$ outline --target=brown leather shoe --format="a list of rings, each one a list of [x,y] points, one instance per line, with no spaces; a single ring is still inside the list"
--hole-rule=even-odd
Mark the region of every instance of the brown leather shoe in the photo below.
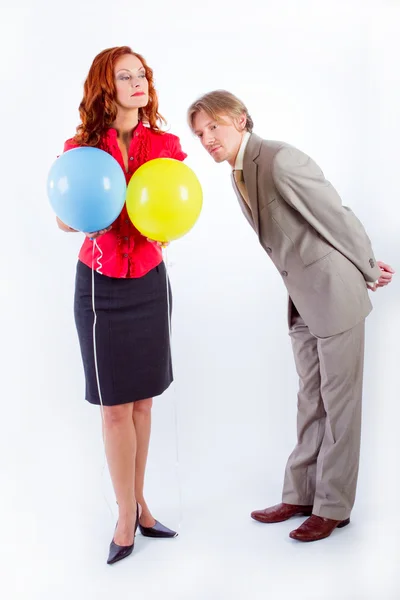
[[[312,514],[301,526],[289,534],[291,538],[299,541],[308,542],[317,541],[329,537],[335,528],[340,528],[344,527],[350,523],[350,518],[342,521],[334,520],[325,518]]]
[[[285,521],[294,516],[308,516],[312,514],[312,506],[296,505],[283,503],[261,510],[253,511],[250,516],[256,520],[263,523],[276,523]]]

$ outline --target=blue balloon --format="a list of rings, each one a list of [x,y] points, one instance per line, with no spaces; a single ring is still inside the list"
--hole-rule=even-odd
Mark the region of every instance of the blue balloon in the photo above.
[[[53,164],[48,175],[47,190],[51,206],[60,220],[70,227],[79,231],[91,233],[104,229],[111,225],[120,214],[125,203],[126,189],[126,181],[124,173],[118,162],[108,153],[97,148],[89,147],[78,147],[70,150],[61,155]]]

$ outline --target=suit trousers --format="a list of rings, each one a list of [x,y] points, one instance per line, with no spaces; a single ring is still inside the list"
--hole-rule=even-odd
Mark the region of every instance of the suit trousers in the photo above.
[[[313,505],[313,514],[330,519],[341,520],[348,518],[355,501],[359,464],[361,433],[361,415],[365,327],[365,319],[353,328],[337,335],[325,338],[319,338],[312,334],[300,315],[294,309],[289,332],[299,381],[297,427],[297,444],[288,460],[285,473],[282,499],[284,503],[300,505]]]

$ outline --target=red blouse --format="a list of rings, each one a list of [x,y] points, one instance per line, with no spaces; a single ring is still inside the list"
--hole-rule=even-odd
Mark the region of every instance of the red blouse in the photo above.
[[[138,278],[146,274],[162,262],[162,251],[156,243],[148,241],[131,223],[125,205],[120,215],[113,224],[112,229],[97,239],[97,243],[102,253],[102,257],[96,247],[94,256],[95,262],[94,267],[97,268],[97,257],[101,262],[101,273],[106,276],[118,278]],[[145,126],[140,122],[134,131],[128,154],[129,158],[129,171],[126,173],[122,154],[117,142],[117,131],[110,128],[102,142],[102,147],[107,151],[117,160],[124,172],[128,183],[132,175],[142,163],[153,159],[165,157],[183,161],[187,155],[182,151],[178,137],[168,133],[157,133]],[[93,242],[86,237],[79,254],[79,260],[91,268],[93,256]],[[78,146],[74,140],[70,139],[65,142],[64,152]]]

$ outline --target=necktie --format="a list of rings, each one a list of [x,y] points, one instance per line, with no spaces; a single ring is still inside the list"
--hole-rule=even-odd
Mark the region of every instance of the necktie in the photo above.
[[[234,170],[233,172],[233,176],[238,189],[242,197],[246,203],[249,208],[250,208],[250,203],[248,193],[245,184],[243,176],[243,171],[241,170]]]

